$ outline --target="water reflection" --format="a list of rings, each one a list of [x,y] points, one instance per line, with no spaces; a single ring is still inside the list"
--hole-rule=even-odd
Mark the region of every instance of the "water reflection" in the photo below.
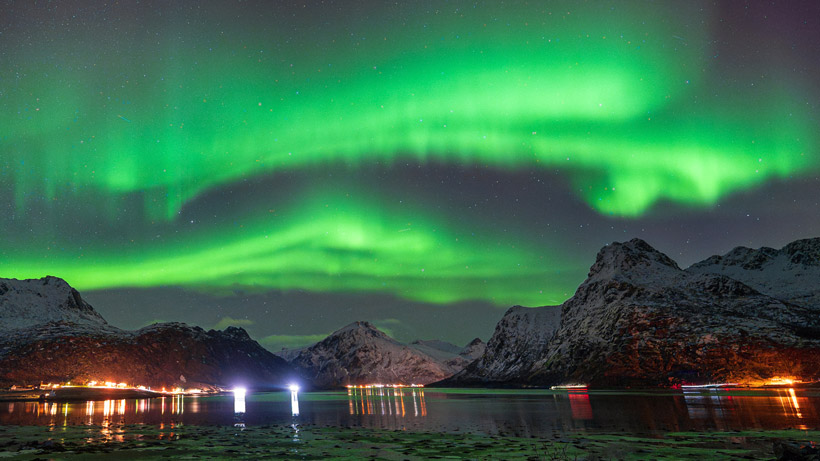
[[[244,418],[246,410],[246,403],[245,399],[246,395],[246,388],[236,388],[233,390],[234,402],[234,427],[244,430],[245,426]]]
[[[818,416],[816,405],[817,398],[811,400],[807,395],[799,396],[793,387],[788,389],[777,389],[759,393],[732,393],[731,390],[715,389],[692,391],[685,391],[683,395],[689,417],[694,420],[711,421],[717,429],[729,429],[741,425],[745,427],[767,428],[776,420],[785,427],[807,428],[806,417],[817,422]]]
[[[291,397],[291,412],[292,416],[298,416],[299,414],[298,387],[290,387]]]
[[[234,414],[242,414],[246,412],[246,403],[245,399],[246,395],[246,390],[243,388],[239,389],[235,389],[233,392],[234,398]]]
[[[586,389],[572,389],[568,391],[568,395],[573,419],[580,420],[593,420],[593,412],[588,393]]]
[[[794,389],[788,389],[788,396],[779,395],[778,397],[780,401],[785,414],[789,415],[793,415],[797,417],[802,419],[802,415],[800,411],[800,407]]]
[[[260,393],[253,396],[227,395],[203,397],[180,396],[150,399],[126,399],[69,403],[57,402],[13,402],[0,405],[0,425],[41,425],[56,428],[71,425],[89,426],[89,436],[117,440],[129,424],[152,424],[162,427],[164,435],[180,424],[201,425],[255,425],[276,424],[293,425],[293,437],[300,437],[299,427],[303,424],[326,426],[360,426],[377,428],[428,431],[472,431],[493,434],[538,436],[555,432],[613,430],[637,434],[655,434],[673,431],[808,428],[820,426],[820,396],[804,389],[785,389],[761,391],[713,389],[656,392],[605,392],[577,390],[559,392],[541,391],[491,391],[447,392],[418,388],[352,388],[344,392],[304,393],[294,392]]]
[[[412,401],[413,417],[427,416],[427,409],[423,388],[400,388],[378,387],[357,388],[353,387],[347,389],[350,415],[371,415],[394,416],[404,418],[407,414],[407,409]]]
[[[717,416],[721,419],[725,419],[726,415],[724,412],[727,406],[723,403],[732,403],[722,401],[725,399],[731,400],[731,396],[722,397],[720,393],[720,389],[708,389],[704,390],[687,390],[683,391],[684,399],[689,417],[695,419],[705,419]]]

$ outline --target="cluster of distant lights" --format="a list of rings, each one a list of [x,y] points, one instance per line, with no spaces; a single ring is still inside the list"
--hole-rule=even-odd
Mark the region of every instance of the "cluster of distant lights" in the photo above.
[[[96,381],[90,381],[84,384],[72,384],[70,381],[65,383],[53,383],[43,384],[39,386],[42,389],[77,388],[104,389],[137,390],[167,394],[172,394],[177,395],[181,394],[188,395],[194,395],[206,393],[205,390],[198,388],[188,388],[176,387],[169,389],[162,387],[159,391],[146,386],[140,385],[133,385],[121,382],[120,383],[109,381],[102,382]],[[244,397],[247,393],[246,387],[234,387],[231,391],[236,397]],[[299,392],[300,386],[296,384],[291,384],[286,388],[293,393]],[[413,385],[416,388],[421,386]],[[14,386],[11,388],[16,388],[19,386]]]
[[[43,389],[75,388],[110,389],[127,389],[177,395],[196,395],[204,393],[203,389],[195,388],[187,389],[180,387],[175,387],[169,390],[163,387],[158,391],[142,385],[133,386],[126,383],[120,383],[109,381],[102,382],[90,381],[85,384],[75,385],[70,382],[59,384],[48,383],[39,387]],[[684,384],[679,387],[684,389],[717,388],[772,386],[791,386],[802,382],[794,377],[783,377],[777,376],[760,382],[748,383],[726,383],[694,384]],[[347,385],[346,389],[375,389],[390,388],[394,389],[409,388],[424,388],[424,384],[390,384],[375,383],[371,384]],[[549,387],[553,390],[567,390],[588,389],[588,384],[566,384]],[[231,391],[236,398],[243,399],[247,393],[247,387],[234,387]],[[301,387],[296,384],[288,384],[287,389],[293,394],[298,393]]]
[[[403,384],[382,384],[377,384],[351,385],[347,385],[346,388],[351,389],[359,389],[382,388],[404,388],[408,387],[413,388],[422,388],[425,386],[421,384],[411,384],[407,385]]]
[[[786,377],[777,376],[761,381],[757,381],[742,383],[735,382],[723,383],[697,384],[684,384],[679,387],[683,389],[695,389],[718,388],[749,387],[769,387],[767,386],[782,387],[792,386],[795,384],[802,384],[801,380],[794,377]]]
[[[48,383],[39,387],[43,389],[76,388],[107,389],[136,390],[166,394],[170,394],[179,395],[177,394],[192,395],[201,394],[205,392],[202,388],[192,388],[188,389],[180,387],[176,387],[169,389],[163,387],[159,390],[152,389],[151,387],[142,385],[133,385],[120,382],[120,383],[109,381],[102,382],[96,381],[90,381],[85,384],[72,384],[70,381],[65,383]]]

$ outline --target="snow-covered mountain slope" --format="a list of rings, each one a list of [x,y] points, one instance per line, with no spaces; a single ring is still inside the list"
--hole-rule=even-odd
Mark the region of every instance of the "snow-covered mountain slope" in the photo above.
[[[389,337],[368,322],[354,322],[336,331],[320,342],[302,351],[291,363],[302,371],[303,375],[318,387],[327,388],[354,385],[382,383],[387,384],[425,384],[445,378],[453,373],[448,367],[434,358]]]
[[[92,307],[83,301],[79,293],[62,280],[53,276],[38,280],[24,280],[0,279],[0,384],[5,385],[56,382],[111,381],[152,386],[230,386],[236,384],[264,387],[284,386],[295,375],[286,361],[272,354],[250,338],[243,329],[230,327],[223,331],[205,330],[179,323],[155,324],[136,331],[124,331],[106,323]]]
[[[560,323],[560,306],[548,306],[533,308],[514,306],[507,311],[497,326],[482,355],[468,365],[460,372],[441,384],[450,386],[469,385],[500,385],[521,383],[526,382],[535,363],[545,355],[549,342]]]
[[[803,283],[805,279],[814,279],[816,254],[814,242],[798,241],[782,250],[753,255],[748,252],[725,265],[732,271],[738,261],[763,261],[764,274],[772,274],[774,268],[788,267],[791,272],[777,274],[781,281],[769,282],[764,275],[758,279],[759,286],[769,289],[767,294],[723,274],[680,269],[676,263],[640,239],[611,244],[601,249],[585,280],[573,296],[558,308],[512,308],[498,325],[484,356],[444,383],[451,385],[546,385],[582,382],[600,386],[625,385],[649,386],[668,385],[684,382],[737,381],[753,382],[776,376],[794,376],[813,380],[820,379],[820,317],[811,303],[793,304],[792,299],[811,299],[810,284]],[[788,300],[778,299],[776,284],[791,281]],[[744,275],[755,270],[756,264],[746,264]],[[719,267],[724,260],[714,260],[705,267]],[[800,296],[794,298],[795,287],[801,287]],[[549,321],[537,318],[551,312]]]
[[[761,292],[785,301],[814,309],[820,312],[820,238],[796,240],[778,250],[766,247],[751,249],[740,246],[721,256],[713,256],[688,268],[686,272],[722,274],[742,282]]]
[[[106,321],[89,305],[85,302],[77,291],[72,288],[63,280],[56,277],[49,276],[42,279],[19,280],[13,279],[0,279],[0,331],[4,331],[22,328],[26,328],[50,322],[62,322],[95,326],[102,326],[107,325]]]

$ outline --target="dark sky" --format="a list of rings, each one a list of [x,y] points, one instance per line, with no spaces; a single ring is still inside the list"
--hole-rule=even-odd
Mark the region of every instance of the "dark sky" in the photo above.
[[[56,2],[6,1],[0,9],[0,277],[61,276],[80,291],[113,325],[134,329],[155,321],[184,321],[208,328],[240,325],[271,349],[309,343],[354,320],[370,320],[401,340],[440,338],[462,344],[477,336],[487,339],[507,306],[560,304],[580,285],[600,246],[640,236],[684,266],[739,245],[780,247],[794,239],[820,236],[820,159],[818,155],[818,96],[820,92],[820,5],[816,2],[372,2]]]

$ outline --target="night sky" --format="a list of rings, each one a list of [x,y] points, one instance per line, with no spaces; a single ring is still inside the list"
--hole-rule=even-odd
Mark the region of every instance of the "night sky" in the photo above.
[[[110,323],[131,330],[158,321],[185,321],[207,328],[239,325],[270,349],[307,344],[354,320],[370,320],[401,341],[438,338],[462,344],[477,336],[487,340],[507,306],[559,304],[574,293],[602,245],[639,236],[685,266],[738,245],[779,247],[795,239],[820,236],[820,163],[818,118],[820,86],[820,2],[397,2],[43,2],[10,0],[0,4],[0,277],[29,278],[53,275],[67,279]]]

